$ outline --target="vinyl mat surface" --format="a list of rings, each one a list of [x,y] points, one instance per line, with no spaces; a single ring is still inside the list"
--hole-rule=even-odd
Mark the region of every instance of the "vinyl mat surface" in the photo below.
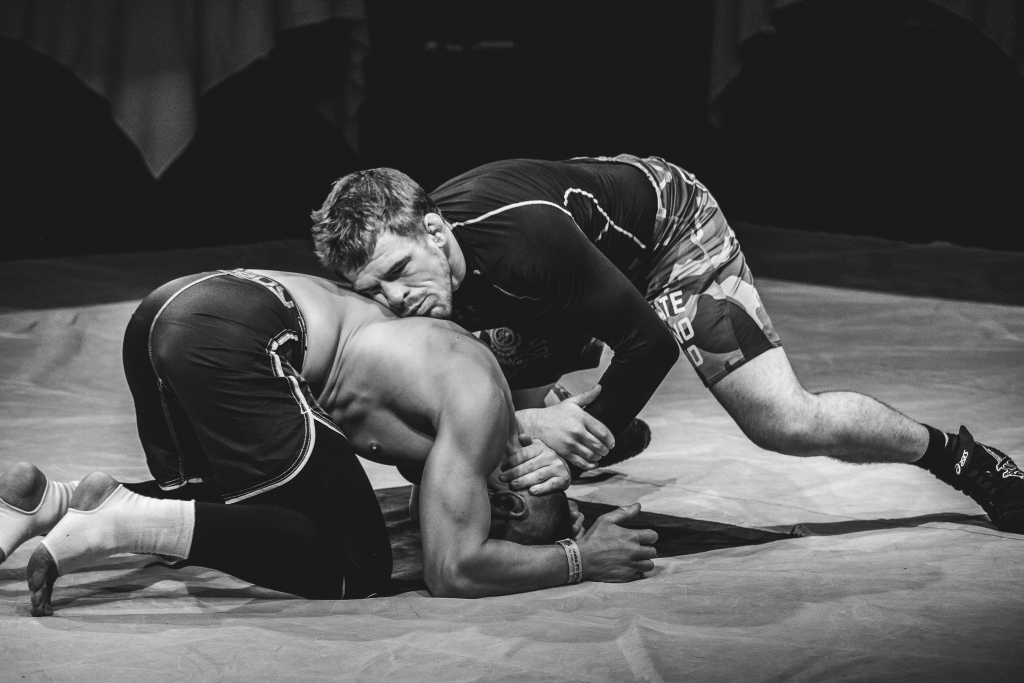
[[[767,453],[750,444],[682,361],[643,412],[655,435],[648,451],[569,489],[591,518],[614,505],[640,500],[644,523],[660,531],[658,566],[645,580],[620,585],[587,583],[514,596],[469,600],[431,598],[421,586],[417,535],[406,514],[404,481],[392,469],[366,464],[390,523],[396,556],[395,595],[351,602],[309,601],[257,588],[211,570],[169,568],[136,556],[117,556],[95,570],[58,579],[52,618],[30,618],[23,569],[39,539],[30,540],[0,567],[0,681],[353,680],[426,681],[779,681],[1024,681],[1024,537],[998,532],[974,503],[913,466],[849,465],[822,458],[798,459]],[[148,478],[120,363],[121,334],[138,299],[154,286],[185,272],[242,265],[316,270],[310,259],[294,246],[225,248],[196,254],[70,259],[0,264],[0,470],[19,460],[35,462],[53,479],[69,481],[99,468],[129,482]],[[874,293],[761,279],[756,283],[800,378],[810,390],[849,389],[869,394],[921,420],[951,431],[965,423],[978,439],[1018,457],[1024,456],[1024,308]],[[597,371],[570,376],[569,389],[583,391],[600,375]]]

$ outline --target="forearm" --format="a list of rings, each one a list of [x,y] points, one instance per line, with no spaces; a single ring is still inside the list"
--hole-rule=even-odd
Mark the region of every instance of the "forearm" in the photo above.
[[[462,558],[457,562],[434,568],[426,567],[425,579],[431,594],[437,597],[471,598],[521,593],[565,584],[569,576],[568,561],[564,550],[558,545],[526,546],[499,540],[486,540],[473,555]]]
[[[617,353],[612,363],[599,381],[603,391],[585,410],[606,425],[617,438],[648,402],[678,358],[678,347],[670,336],[650,345],[640,353],[621,354]]]

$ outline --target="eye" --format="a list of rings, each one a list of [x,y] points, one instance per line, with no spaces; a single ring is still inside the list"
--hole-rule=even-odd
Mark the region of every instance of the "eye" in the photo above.
[[[395,280],[401,277],[404,273],[409,260],[406,258],[397,263],[388,270],[385,276],[385,279],[391,281]]]

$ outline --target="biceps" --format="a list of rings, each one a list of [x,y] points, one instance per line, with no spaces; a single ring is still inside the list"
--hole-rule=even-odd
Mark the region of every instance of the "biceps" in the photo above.
[[[480,472],[468,467],[463,463],[432,453],[427,462],[421,487],[420,515],[421,519],[424,577],[431,592],[446,594],[460,585],[466,565],[480,550],[487,539],[490,526],[490,507],[485,477]]]
[[[440,569],[475,553],[486,540],[490,525],[490,509],[486,478],[496,467],[504,451],[509,427],[508,418],[502,414],[494,414],[492,407],[491,414],[481,415],[472,409],[458,414],[459,419],[441,426],[425,465],[421,493],[422,530],[425,568],[429,566]]]

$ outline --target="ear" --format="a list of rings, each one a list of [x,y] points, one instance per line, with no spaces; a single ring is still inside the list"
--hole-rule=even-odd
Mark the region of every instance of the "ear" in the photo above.
[[[424,215],[423,223],[426,233],[426,237],[438,247],[442,249],[447,242],[447,233],[446,226],[441,216],[435,213],[428,213]]]
[[[520,494],[509,490],[493,492],[490,500],[492,515],[505,519],[520,520],[524,519],[527,514],[527,508],[526,503]]]

